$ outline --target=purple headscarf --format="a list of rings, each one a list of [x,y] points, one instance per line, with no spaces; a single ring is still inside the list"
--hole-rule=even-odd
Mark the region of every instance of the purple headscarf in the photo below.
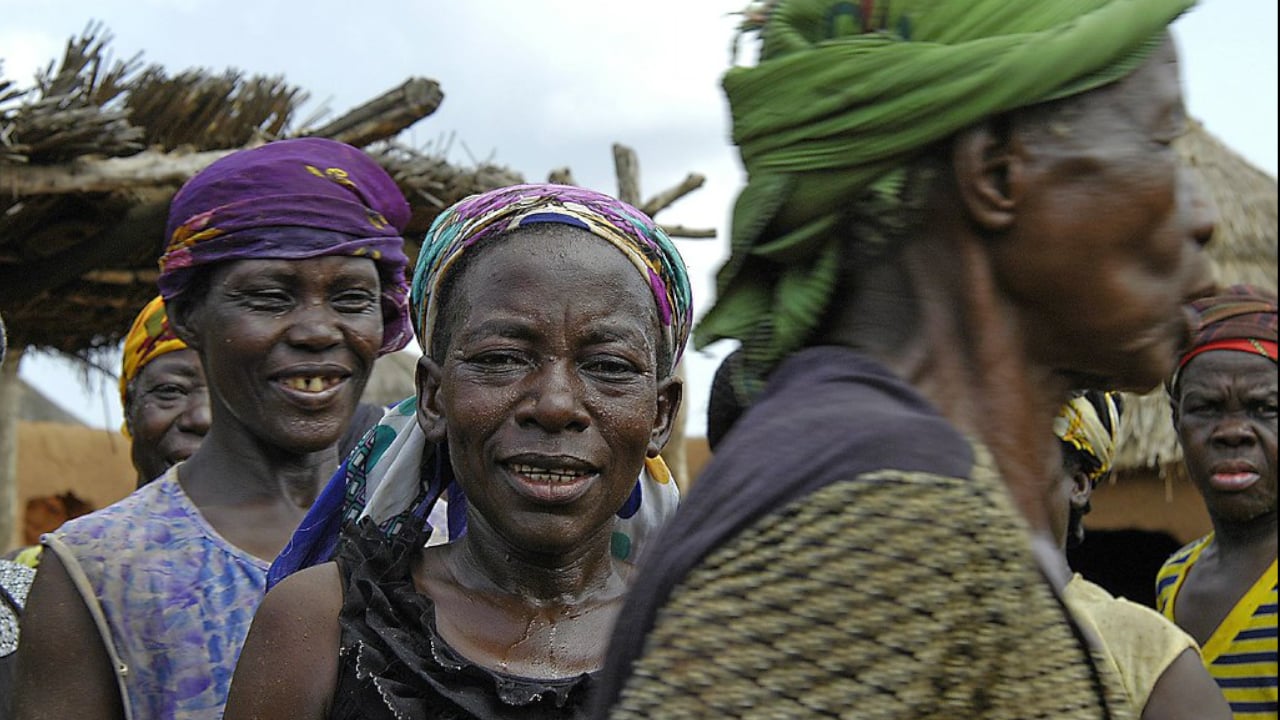
[[[319,137],[278,141],[223,157],[192,177],[172,199],[166,231],[166,244],[160,262],[159,290],[167,303],[187,290],[203,266],[238,259],[271,259],[294,260],[326,256],[368,257],[376,263],[381,280],[384,329],[381,355],[404,347],[410,336],[403,231],[410,218],[410,208],[392,178],[364,152],[349,145]]]

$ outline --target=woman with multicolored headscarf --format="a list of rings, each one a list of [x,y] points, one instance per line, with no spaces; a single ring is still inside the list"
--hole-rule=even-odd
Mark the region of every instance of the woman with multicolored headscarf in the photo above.
[[[1192,304],[1199,322],[1193,341],[1181,355],[1167,387],[1187,473],[1204,500],[1214,531],[1177,551],[1161,568],[1156,583],[1157,608],[1201,643],[1201,659],[1221,688],[1237,720],[1276,719],[1278,711],[1277,600],[1278,499],[1277,340],[1277,301],[1274,292],[1239,284]]]
[[[1114,595],[1075,572],[1061,592],[1076,621],[1088,629],[1101,641],[1099,659],[1117,676],[1136,716],[1145,720],[1231,720],[1231,712],[1217,687],[1200,662],[1197,644],[1185,632],[1150,608]],[[1111,477],[1123,409],[1122,397],[1117,393],[1088,390],[1075,395],[1060,411],[1053,425],[1062,448],[1061,506],[1055,511],[1055,530],[1065,562],[1067,548],[1077,546],[1084,538],[1083,518],[1090,510],[1091,494],[1100,482]]]
[[[16,710],[19,718],[214,720],[221,718],[234,664],[265,589],[267,569],[339,462],[336,444],[347,428],[377,355],[401,348],[408,337],[406,262],[401,233],[409,219],[409,206],[390,176],[361,150],[335,141],[312,138],[276,142],[223,157],[190,179],[172,200],[158,282],[172,332],[199,355],[208,383],[211,426],[198,451],[119,503],[69,522],[42,539],[45,549],[23,630],[42,641],[20,647]]]
[[[683,262],[671,241],[649,218],[625,203],[585,189],[553,185],[522,185],[473,196],[444,211],[429,230],[413,277],[412,314],[422,352],[415,395],[393,410],[350,457],[329,521],[344,523],[337,561],[298,571],[272,590],[257,616],[235,677],[226,718],[288,717],[320,720],[580,718],[604,656],[606,640],[647,540],[675,506],[676,490],[659,457],[680,403],[681,383],[674,371],[690,327],[690,291]],[[300,557],[323,556],[325,517],[294,539]]]
[[[124,420],[122,432],[131,442],[131,458],[138,475],[138,488],[160,477],[170,468],[193,454],[208,430],[210,421],[208,393],[199,355],[175,335],[169,322],[162,297],[156,297],[143,308],[133,322],[124,342],[119,388]]]
[[[727,369],[733,406],[744,408],[641,569],[614,634],[595,717],[681,717],[1100,718],[1127,714],[1112,677],[1098,666],[1047,579],[1069,578],[1049,528],[1058,478],[1052,420],[1075,386],[1147,389],[1162,381],[1188,332],[1184,303],[1212,288],[1201,248],[1214,222],[1201,191],[1170,145],[1186,126],[1175,55],[1167,27],[1192,0],[781,0],[754,4],[746,20],[762,39],[757,63],[730,69],[722,79],[747,180],[733,207],[730,256],[717,275],[717,298],[696,331],[699,346],[724,338],[740,341],[740,353]]]

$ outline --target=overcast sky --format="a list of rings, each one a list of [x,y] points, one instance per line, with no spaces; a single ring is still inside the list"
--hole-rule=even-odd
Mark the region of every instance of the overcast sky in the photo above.
[[[610,144],[621,141],[638,151],[643,192],[647,197],[678,182],[690,171],[708,176],[704,187],[658,216],[661,222],[719,229],[718,240],[678,242],[690,269],[699,313],[708,306],[714,271],[725,255],[728,210],[743,175],[728,137],[728,118],[718,79],[728,64],[734,16],[745,0],[650,0],[640,3],[603,0],[391,0],[283,2],[268,0],[0,0],[0,58],[4,77],[26,86],[37,69],[59,56],[66,39],[97,19],[112,32],[114,55],[125,59],[138,52],[173,73],[190,67],[237,68],[249,74],[281,75],[312,95],[299,117],[324,106],[336,115],[416,75],[439,81],[446,97],[440,109],[400,137],[414,145],[445,149],[456,164],[485,159],[513,168],[532,181],[544,180],[549,170],[569,165],[580,184],[616,193]],[[1205,0],[1175,24],[1190,112],[1228,145],[1273,176],[1277,166],[1277,4],[1275,0]],[[93,426],[118,427],[119,411],[113,378],[84,384],[67,361],[28,354],[21,375]],[[701,434],[709,378],[727,346],[704,353],[689,352],[690,434]]]

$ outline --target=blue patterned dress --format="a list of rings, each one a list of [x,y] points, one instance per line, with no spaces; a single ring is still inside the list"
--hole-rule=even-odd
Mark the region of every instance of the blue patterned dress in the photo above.
[[[255,612],[264,595],[267,563],[228,543],[208,523],[177,483],[176,468],[112,506],[70,521],[41,541],[61,559],[93,614],[115,666],[128,719],[215,720],[221,719],[234,669]]]

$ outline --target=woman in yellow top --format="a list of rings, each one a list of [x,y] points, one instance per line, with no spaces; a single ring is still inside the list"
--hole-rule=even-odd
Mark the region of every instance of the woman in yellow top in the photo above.
[[[1221,693],[1201,663],[1195,641],[1173,623],[1147,607],[1115,596],[1076,573],[1061,591],[1077,622],[1097,636],[1104,661],[1119,678],[1134,711],[1144,720],[1230,720],[1231,713]],[[1119,394],[1089,390],[1069,400],[1057,417],[1053,428],[1063,447],[1062,507],[1055,517],[1063,523],[1054,529],[1065,560],[1067,545],[1078,545],[1084,537],[1083,516],[1089,512],[1092,490],[1112,471],[1122,406]]]

